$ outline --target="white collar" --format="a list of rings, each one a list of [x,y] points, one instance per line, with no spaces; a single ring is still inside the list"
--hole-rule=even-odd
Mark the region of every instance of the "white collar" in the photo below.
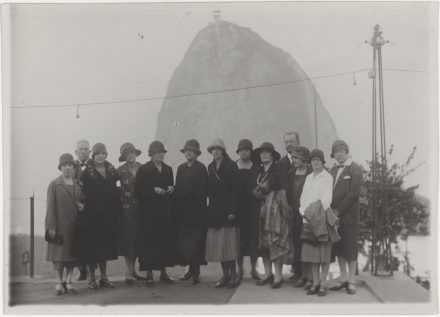
[[[341,165],[346,166],[350,166],[352,163],[352,159],[350,157]]]

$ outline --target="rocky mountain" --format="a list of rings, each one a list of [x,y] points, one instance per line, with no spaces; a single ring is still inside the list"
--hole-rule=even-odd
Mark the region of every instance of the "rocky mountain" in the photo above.
[[[266,141],[273,142],[277,150],[284,154],[283,137],[284,133],[290,131],[299,131],[302,144],[311,148],[315,148],[315,101],[317,110],[318,146],[328,155],[332,142],[337,138],[335,126],[313,85],[309,80],[303,81],[307,76],[296,61],[287,53],[267,42],[252,30],[229,22],[218,20],[199,31],[172,77],[168,85],[167,96],[162,105],[157,124],[156,139],[163,141],[168,151],[166,161],[174,167],[185,159],[179,151],[187,139],[196,138],[200,143],[204,152],[200,160],[206,163],[211,160],[205,149],[212,139],[219,137],[223,139],[232,158],[236,158],[235,151],[239,139],[248,138],[253,141],[255,147]],[[285,82],[301,81],[294,83]]]

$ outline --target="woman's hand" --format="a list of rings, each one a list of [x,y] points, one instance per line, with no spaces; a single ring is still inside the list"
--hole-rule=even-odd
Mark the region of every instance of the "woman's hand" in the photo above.
[[[80,203],[77,203],[77,207],[78,211],[83,211],[84,209],[84,204]]]
[[[227,221],[231,221],[234,220],[236,216],[233,214],[229,214],[227,218],[229,220]]]
[[[168,186],[168,188],[166,192],[166,194],[172,194],[174,191],[174,187],[172,186]]]
[[[52,238],[54,238],[56,233],[56,230],[54,229],[50,229],[49,232],[49,236]]]
[[[165,193],[165,190],[159,187],[154,187],[154,191],[157,193],[155,194],[162,195]]]

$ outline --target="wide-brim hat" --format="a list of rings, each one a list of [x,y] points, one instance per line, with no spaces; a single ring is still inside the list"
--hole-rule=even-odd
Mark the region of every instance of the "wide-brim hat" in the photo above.
[[[184,146],[182,150],[181,148],[181,152],[183,153],[187,150],[191,150],[197,153],[197,155],[200,155],[201,153],[200,149],[200,145],[198,141],[194,139],[187,140]]]
[[[236,152],[238,154],[240,150],[245,149],[249,149],[251,152],[253,149],[253,145],[251,141],[247,139],[243,139],[239,141]]]
[[[310,163],[313,158],[319,158],[322,162],[324,164],[326,163],[324,158],[324,154],[321,150],[317,149],[315,149],[311,151],[310,156]]]
[[[68,153],[65,153],[60,156],[59,161],[58,169],[61,170],[61,166],[65,164],[69,164],[74,165],[74,159],[72,155]]]
[[[210,154],[211,153],[213,149],[218,148],[222,149],[226,154],[226,148],[225,144],[222,139],[217,138],[211,142],[207,148],[207,150]]]
[[[130,152],[135,152],[136,154],[136,156],[138,156],[142,153],[140,150],[136,149],[134,145],[131,143],[127,142],[123,144],[122,144],[120,149],[120,153],[119,162],[123,162],[126,161],[126,155]]]
[[[150,156],[151,156],[157,153],[165,153],[167,152],[162,142],[158,141],[154,141],[149,145],[148,154]]]
[[[252,151],[252,160],[256,162],[261,162],[260,155],[263,150],[267,150],[271,152],[275,162],[280,160],[281,156],[279,152],[276,151],[272,143],[268,142],[263,142],[260,147]]]
[[[94,159],[95,155],[98,153],[105,153],[107,155],[108,152],[107,151],[106,146],[102,143],[96,143],[92,148],[92,159]]]

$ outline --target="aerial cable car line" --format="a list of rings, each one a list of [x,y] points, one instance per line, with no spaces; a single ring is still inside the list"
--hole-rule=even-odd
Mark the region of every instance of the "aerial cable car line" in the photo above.
[[[48,105],[26,106],[12,106],[8,108],[15,109],[44,108],[71,107],[77,107],[77,117],[78,115],[79,106],[93,106],[109,104],[134,103],[144,101],[156,101],[160,100],[187,97],[204,95],[236,91],[260,88],[293,84],[318,79],[331,78],[344,76],[371,70],[370,68],[357,69],[359,70],[317,76],[301,79],[282,82],[272,83],[241,87],[227,89],[207,91],[205,92],[182,94],[158,97],[144,98],[132,99],[109,101],[82,103],[68,104]],[[386,71],[406,72],[421,73],[426,73],[429,71],[405,69],[382,69]]]

